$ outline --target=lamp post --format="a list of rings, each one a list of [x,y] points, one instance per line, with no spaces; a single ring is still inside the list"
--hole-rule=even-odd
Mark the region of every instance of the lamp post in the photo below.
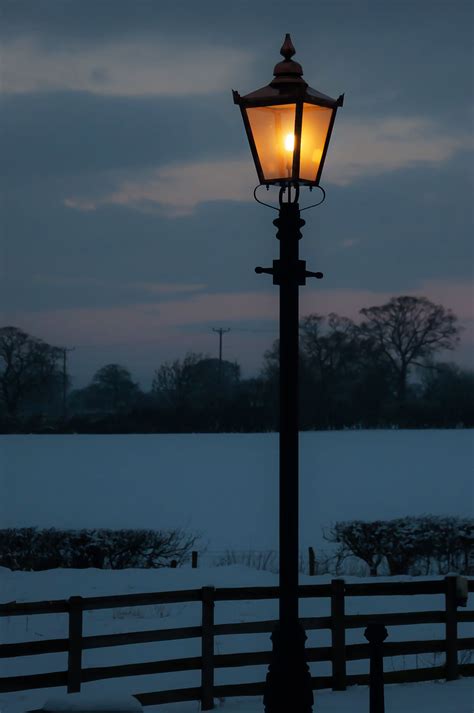
[[[309,87],[303,79],[301,65],[291,59],[295,51],[288,33],[280,52],[284,59],[275,66],[273,79],[269,85],[243,96],[233,91],[234,103],[239,105],[260,183],[255,190],[261,185],[279,185],[279,217],[272,222],[278,228],[277,237],[280,242],[280,255],[271,268],[257,267],[255,272],[271,274],[275,285],[280,286],[280,343],[279,504],[279,621],[272,634],[272,658],[266,680],[264,701],[265,713],[311,713],[313,704],[312,683],[305,652],[306,635],[299,621],[298,611],[299,540],[298,455],[298,363],[299,285],[305,285],[307,277],[321,278],[323,274],[306,271],[306,261],[299,259],[298,244],[305,221],[301,219],[298,201],[301,186],[318,187],[337,110],[343,103],[343,94],[336,100]]]

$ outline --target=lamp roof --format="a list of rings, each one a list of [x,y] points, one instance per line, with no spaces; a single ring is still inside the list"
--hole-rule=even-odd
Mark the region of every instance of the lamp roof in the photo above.
[[[274,70],[274,78],[269,84],[248,94],[241,97],[238,93],[234,91],[234,102],[238,104],[242,103],[251,106],[261,106],[279,103],[288,103],[297,99],[330,107],[342,106],[344,94],[336,100],[310,87],[302,78],[303,72],[302,66],[292,59],[295,51],[290,35],[286,34],[280,53],[285,58],[276,64]]]

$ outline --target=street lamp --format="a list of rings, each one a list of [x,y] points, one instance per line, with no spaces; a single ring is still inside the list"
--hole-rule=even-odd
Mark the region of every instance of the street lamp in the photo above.
[[[274,260],[272,268],[257,267],[255,272],[272,274],[274,283],[280,286],[280,366],[279,389],[280,396],[279,451],[280,484],[279,489],[279,621],[272,634],[272,658],[266,680],[264,701],[265,713],[311,713],[314,699],[310,672],[306,661],[305,646],[306,636],[298,617],[299,540],[298,535],[299,508],[298,495],[298,360],[299,286],[306,284],[306,277],[322,278],[322,274],[307,271],[305,261],[299,259],[298,242],[301,237],[300,229],[306,222],[300,218],[299,200],[300,186],[318,187],[337,110],[343,103],[343,94],[336,100],[309,87],[302,77],[302,66],[292,59],[295,51],[288,33],[280,51],[284,59],[275,66],[273,79],[269,85],[243,96],[233,91],[234,103],[239,105],[260,183],[254,191],[255,199],[258,186],[279,185],[279,216],[274,222],[280,244],[280,260]]]

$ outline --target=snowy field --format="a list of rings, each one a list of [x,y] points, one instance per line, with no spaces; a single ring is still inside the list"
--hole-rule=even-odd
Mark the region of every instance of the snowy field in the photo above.
[[[65,598],[73,595],[94,596],[198,588],[208,585],[220,587],[272,586],[277,584],[277,575],[235,566],[219,568],[103,571],[94,569],[82,570],[55,570],[33,573],[0,569],[2,601],[27,601]],[[93,611],[85,614],[84,635],[115,633],[153,629],[200,625],[201,607],[199,602]],[[386,686],[386,713],[472,713],[474,699],[472,678],[456,681]],[[83,658],[84,667],[130,663],[200,655],[200,639],[174,641],[87,650]],[[83,685],[85,694],[131,695],[150,691],[199,686],[200,672],[186,671],[152,676],[140,676],[95,682]],[[1,618],[0,623],[1,642],[7,643],[67,637],[67,616],[62,614]],[[443,596],[355,597],[346,599],[346,612],[352,614],[413,611],[444,608]],[[277,617],[277,601],[216,602],[215,623],[250,622]],[[315,713],[368,713],[368,687],[352,687],[347,692],[335,693],[328,690],[315,693],[317,704]],[[1,661],[1,676],[38,673],[66,669],[66,654],[50,654]],[[37,708],[64,691],[58,688],[0,695],[0,710],[4,713],[22,713]],[[230,653],[270,650],[269,634],[216,636],[215,653]],[[444,624],[425,624],[413,626],[388,627],[389,641],[444,638]],[[247,682],[264,680],[267,666],[250,666],[216,670],[216,684]],[[441,664],[442,655],[425,655],[385,658],[385,671]],[[262,713],[261,698],[216,700],[217,710],[227,713]],[[329,615],[329,599],[302,599],[299,613],[305,617]],[[160,713],[197,713],[199,702],[146,707],[145,711]],[[329,630],[308,631],[308,646],[323,646],[331,644]],[[366,643],[362,629],[352,629],[347,632],[347,643]],[[368,673],[368,661],[348,662],[348,673]],[[330,663],[311,663],[312,675],[330,674]],[[321,583],[330,581],[328,576],[311,578],[302,576],[301,583]],[[461,624],[458,629],[461,637],[473,635],[471,624]],[[471,595],[468,608],[474,608]],[[365,581],[347,577],[346,581]],[[469,653],[461,651],[460,658]]]
[[[385,713],[472,713],[474,705],[471,682],[467,680],[453,682],[394,685],[385,687]],[[367,689],[355,688],[343,693],[323,691],[316,693],[314,713],[369,713],[368,693]],[[261,698],[238,698],[215,704],[217,713],[263,713],[263,706]],[[192,703],[162,706],[162,713],[198,713],[200,706]],[[74,706],[71,701],[70,713],[77,713],[85,709]],[[111,713],[111,708],[104,708],[104,712]]]
[[[278,548],[278,436],[274,434],[215,434],[157,435],[93,436],[0,436],[0,526],[169,528],[182,527],[203,532],[203,542],[213,551]],[[471,515],[472,509],[473,430],[303,432],[300,437],[301,465],[301,547],[327,548],[320,529],[340,519],[372,519],[424,514]]]
[[[181,528],[202,532],[202,542],[210,550],[207,561],[226,550],[276,549],[278,541],[278,438],[276,434],[159,435],[111,436],[0,436],[0,527],[36,526],[40,527]],[[327,548],[320,531],[337,520],[389,518],[420,514],[472,515],[473,431],[393,431],[304,432],[301,436],[301,547]],[[276,575],[238,567],[206,568],[204,557],[199,569],[102,571],[98,570],[54,570],[37,573],[15,572],[0,568],[0,601],[21,601],[194,588],[207,585],[235,587],[278,584]],[[386,713],[473,713],[472,683],[469,679],[452,682],[386,686]],[[94,611],[85,615],[85,635],[199,625],[200,603]],[[199,639],[89,650],[84,655],[85,667],[200,655]],[[67,636],[66,615],[0,618],[0,642],[4,643]],[[188,672],[87,683],[86,691],[125,694],[199,685],[199,672]],[[347,602],[348,614],[438,609],[444,606],[441,596],[355,598]],[[355,687],[344,693],[317,692],[315,713],[368,713],[368,689]],[[277,617],[276,601],[216,603],[216,623],[255,621]],[[64,653],[1,661],[1,676],[46,672],[65,669]],[[37,708],[60,689],[0,695],[0,713],[22,713]],[[261,651],[271,648],[268,634],[216,637],[216,653]],[[389,641],[444,637],[443,625],[389,627]],[[266,666],[216,670],[216,684],[264,680]],[[429,654],[385,660],[386,671],[438,664],[442,661]],[[216,705],[229,713],[262,713],[261,699],[229,699]],[[301,616],[328,616],[329,600],[315,599],[301,601]],[[198,702],[146,708],[157,713],[196,713]],[[329,631],[308,631],[308,646],[329,646]],[[348,630],[347,643],[366,643],[361,629]],[[368,672],[368,661],[348,663],[348,673]],[[313,675],[330,674],[329,663],[310,664]],[[302,584],[328,581],[329,577],[301,577]],[[470,625],[461,625],[459,636],[473,636]]]

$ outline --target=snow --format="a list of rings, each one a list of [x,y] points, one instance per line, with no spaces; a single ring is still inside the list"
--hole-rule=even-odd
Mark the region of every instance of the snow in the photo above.
[[[115,697],[111,695],[97,694],[91,695],[83,692],[62,696],[56,696],[47,700],[42,709],[46,713],[140,713],[143,709],[136,699],[131,696],[121,696]]]
[[[473,694],[473,687],[468,679],[454,682],[390,685],[385,687],[385,713],[472,713],[474,701]],[[314,713],[368,713],[369,709],[368,689],[364,687],[354,687],[346,692],[333,692],[325,691],[315,692]],[[262,699],[235,699],[224,703],[224,707],[216,709],[224,713],[263,713]],[[170,707],[162,713],[194,713],[199,708],[178,708],[174,710]]]
[[[385,713],[471,713],[473,708],[473,688],[470,680],[461,680],[453,682],[392,685],[385,687]],[[325,691],[315,692],[315,713],[368,713],[368,688],[355,687],[345,692],[333,692]],[[235,698],[216,705],[216,711],[223,713],[264,713],[261,698]],[[195,713],[200,710],[199,703],[186,703],[158,707],[164,713]],[[117,713],[141,709],[117,707],[112,708],[100,707],[100,713],[110,711]],[[76,708],[72,707],[57,709],[57,713],[80,711],[89,711],[89,708]],[[51,713],[56,712],[54,708],[47,708]],[[153,706],[142,709],[153,711]]]
[[[0,491],[3,497],[0,513],[1,527],[30,526],[75,528],[88,527],[172,528],[179,527],[201,532],[213,555],[228,549],[278,549],[278,434],[156,434],[117,436],[0,436]],[[386,519],[408,515],[470,515],[472,507],[471,469],[474,456],[472,430],[379,431],[308,432],[300,434],[301,468],[301,504],[300,531],[301,547],[327,548],[321,529],[340,519]]]
[[[227,549],[278,549],[278,438],[276,434],[156,435],[120,436],[0,436],[0,527],[38,526],[43,527],[177,528],[202,532],[210,550],[209,557],[200,557],[200,567],[156,570],[81,570],[59,569],[42,572],[14,572],[0,567],[0,601],[27,601],[198,588],[203,586],[232,587],[277,585],[277,575],[240,566],[211,567],[212,558]],[[395,430],[301,433],[301,547],[328,548],[320,531],[335,521],[347,519],[386,519],[408,515],[471,515],[472,503],[473,431],[399,431]],[[200,625],[201,607],[199,602],[90,611],[84,617],[84,635]],[[474,708],[472,679],[386,686],[386,713],[471,713]],[[201,655],[199,638],[87,650],[82,658],[85,667],[137,662]],[[135,693],[200,685],[198,670],[109,680],[84,684],[84,694],[129,698]],[[0,642],[7,643],[67,637],[66,614],[0,618]],[[436,596],[358,597],[346,599],[347,614],[443,609],[443,597]],[[277,618],[276,600],[216,602],[215,623],[256,621]],[[315,713],[368,713],[368,688],[354,686],[345,692],[315,691]],[[50,654],[2,660],[0,675],[7,676],[65,670],[67,654]],[[60,688],[0,695],[0,713],[25,713],[64,693]],[[216,636],[216,654],[270,650],[269,634]],[[444,638],[444,626],[438,623],[413,626],[388,627],[389,641]],[[266,673],[266,665],[216,670],[216,684],[263,681]],[[443,656],[427,655],[385,658],[386,671],[441,664]],[[217,709],[227,713],[262,713],[261,698],[216,700]],[[329,615],[329,599],[303,599],[300,604],[301,617]],[[158,713],[194,713],[200,709],[198,701],[144,708]],[[308,631],[308,646],[325,646],[331,644],[328,630]],[[347,673],[367,673],[368,661],[350,661]],[[366,643],[361,629],[347,630],[347,643]],[[329,661],[311,664],[312,675],[330,674]],[[329,582],[330,576],[300,578],[302,584]],[[459,636],[472,636],[472,625],[460,624]],[[466,660],[470,652],[460,652],[460,660]],[[345,581],[364,581],[350,576]]]
[[[279,582],[276,575],[239,566],[228,567],[145,570],[71,570],[61,569],[39,572],[12,572],[4,567],[0,571],[0,587],[3,601],[29,601],[61,599],[74,595],[91,596],[199,588],[203,586],[230,587],[255,586],[274,586]],[[84,617],[84,635],[90,635],[199,625],[202,607],[199,602],[98,610],[86,613]],[[458,681],[386,686],[386,713],[464,713],[470,713],[473,688],[470,678]],[[184,640],[86,650],[83,657],[84,667],[129,663],[200,655],[200,639]],[[199,670],[105,680],[82,685],[84,694],[121,697],[151,691],[197,686],[201,683]],[[67,615],[60,614],[1,618],[0,638],[3,643],[67,637]],[[441,595],[413,596],[355,597],[346,599],[347,614],[353,614],[440,609],[445,605]],[[277,618],[277,602],[273,600],[217,602],[215,608],[215,623],[246,622]],[[345,692],[315,691],[317,703],[316,713],[368,713],[368,688],[352,687]],[[49,654],[2,661],[2,676],[37,673],[66,669],[66,654]],[[0,710],[4,713],[22,713],[40,709],[47,700],[64,693],[64,689],[50,689],[0,695]],[[270,650],[269,634],[216,636],[216,654]],[[444,638],[444,625],[425,624],[414,626],[388,626],[389,641]],[[216,670],[216,684],[263,681],[267,666],[250,666]],[[426,655],[385,658],[385,671],[440,664],[443,656]],[[261,698],[216,700],[217,709],[227,713],[262,713]],[[329,615],[329,599],[301,599],[300,614],[305,617]],[[199,710],[199,702],[191,702],[144,708],[161,713],[194,713]],[[308,631],[308,646],[323,646],[331,644],[329,630]],[[347,643],[365,643],[362,629],[347,630]],[[348,673],[368,672],[368,661],[348,662]],[[310,664],[312,675],[330,674],[330,662]],[[313,577],[301,576],[301,583],[326,583],[330,576]],[[460,637],[472,635],[472,625],[459,624]],[[351,577],[345,577],[347,582],[374,581]],[[398,581],[412,578],[397,576]]]

